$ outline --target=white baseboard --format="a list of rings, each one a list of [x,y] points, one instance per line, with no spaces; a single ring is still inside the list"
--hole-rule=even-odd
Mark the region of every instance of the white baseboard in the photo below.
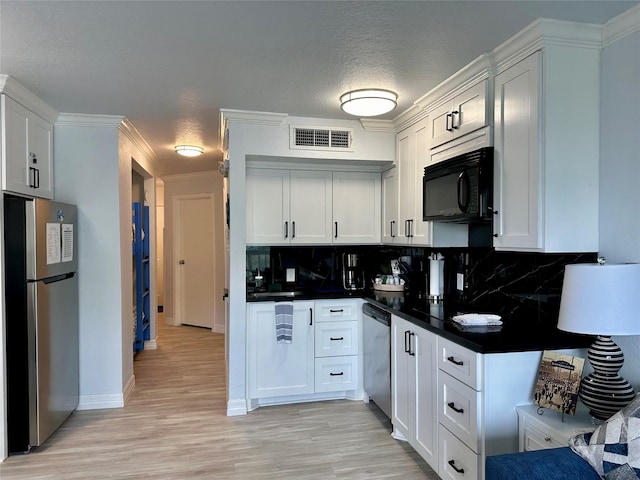
[[[225,333],[225,329],[224,325],[214,325],[213,332],[216,333],[224,334]]]
[[[234,400],[228,400],[227,405],[227,416],[238,416],[247,414],[247,408],[245,399],[238,399]]]
[[[106,394],[104,395],[80,395],[77,410],[92,410],[97,409],[120,408],[124,407],[124,399],[122,394]]]
[[[132,374],[129,379],[126,385],[125,386],[123,395],[124,403],[125,404],[127,403],[133,393],[135,389],[135,376],[136,375]]]
[[[157,339],[153,339],[144,342],[144,349],[152,350],[157,349]]]

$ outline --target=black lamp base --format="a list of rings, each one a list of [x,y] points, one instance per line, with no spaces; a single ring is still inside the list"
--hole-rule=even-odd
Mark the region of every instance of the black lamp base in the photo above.
[[[631,402],[635,396],[634,389],[628,381],[621,377],[618,373],[624,362],[624,355],[618,345],[609,336],[598,336],[596,340],[588,350],[588,357],[594,371],[582,379],[579,394],[581,400],[590,411],[591,415],[597,419],[606,420]]]

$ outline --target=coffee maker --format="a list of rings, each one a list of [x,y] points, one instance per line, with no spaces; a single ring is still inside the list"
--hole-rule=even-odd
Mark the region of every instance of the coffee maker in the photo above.
[[[365,280],[364,271],[361,265],[361,260],[359,255],[354,253],[343,253],[342,258],[342,272],[343,288],[346,290],[363,290],[365,287]]]

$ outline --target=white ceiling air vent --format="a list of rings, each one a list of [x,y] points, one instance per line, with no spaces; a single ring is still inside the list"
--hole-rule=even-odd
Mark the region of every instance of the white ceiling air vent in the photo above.
[[[290,126],[290,149],[297,149],[320,150],[339,151],[352,151],[352,129],[346,128],[342,128],[298,126]]]

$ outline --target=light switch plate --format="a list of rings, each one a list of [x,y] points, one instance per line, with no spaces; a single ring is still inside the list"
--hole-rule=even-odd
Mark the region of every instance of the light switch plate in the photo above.
[[[457,273],[457,278],[456,276],[457,284],[457,290],[462,291],[464,290],[464,274],[462,273]]]
[[[295,283],[296,279],[296,272],[295,268],[286,268],[286,282],[289,283]]]

